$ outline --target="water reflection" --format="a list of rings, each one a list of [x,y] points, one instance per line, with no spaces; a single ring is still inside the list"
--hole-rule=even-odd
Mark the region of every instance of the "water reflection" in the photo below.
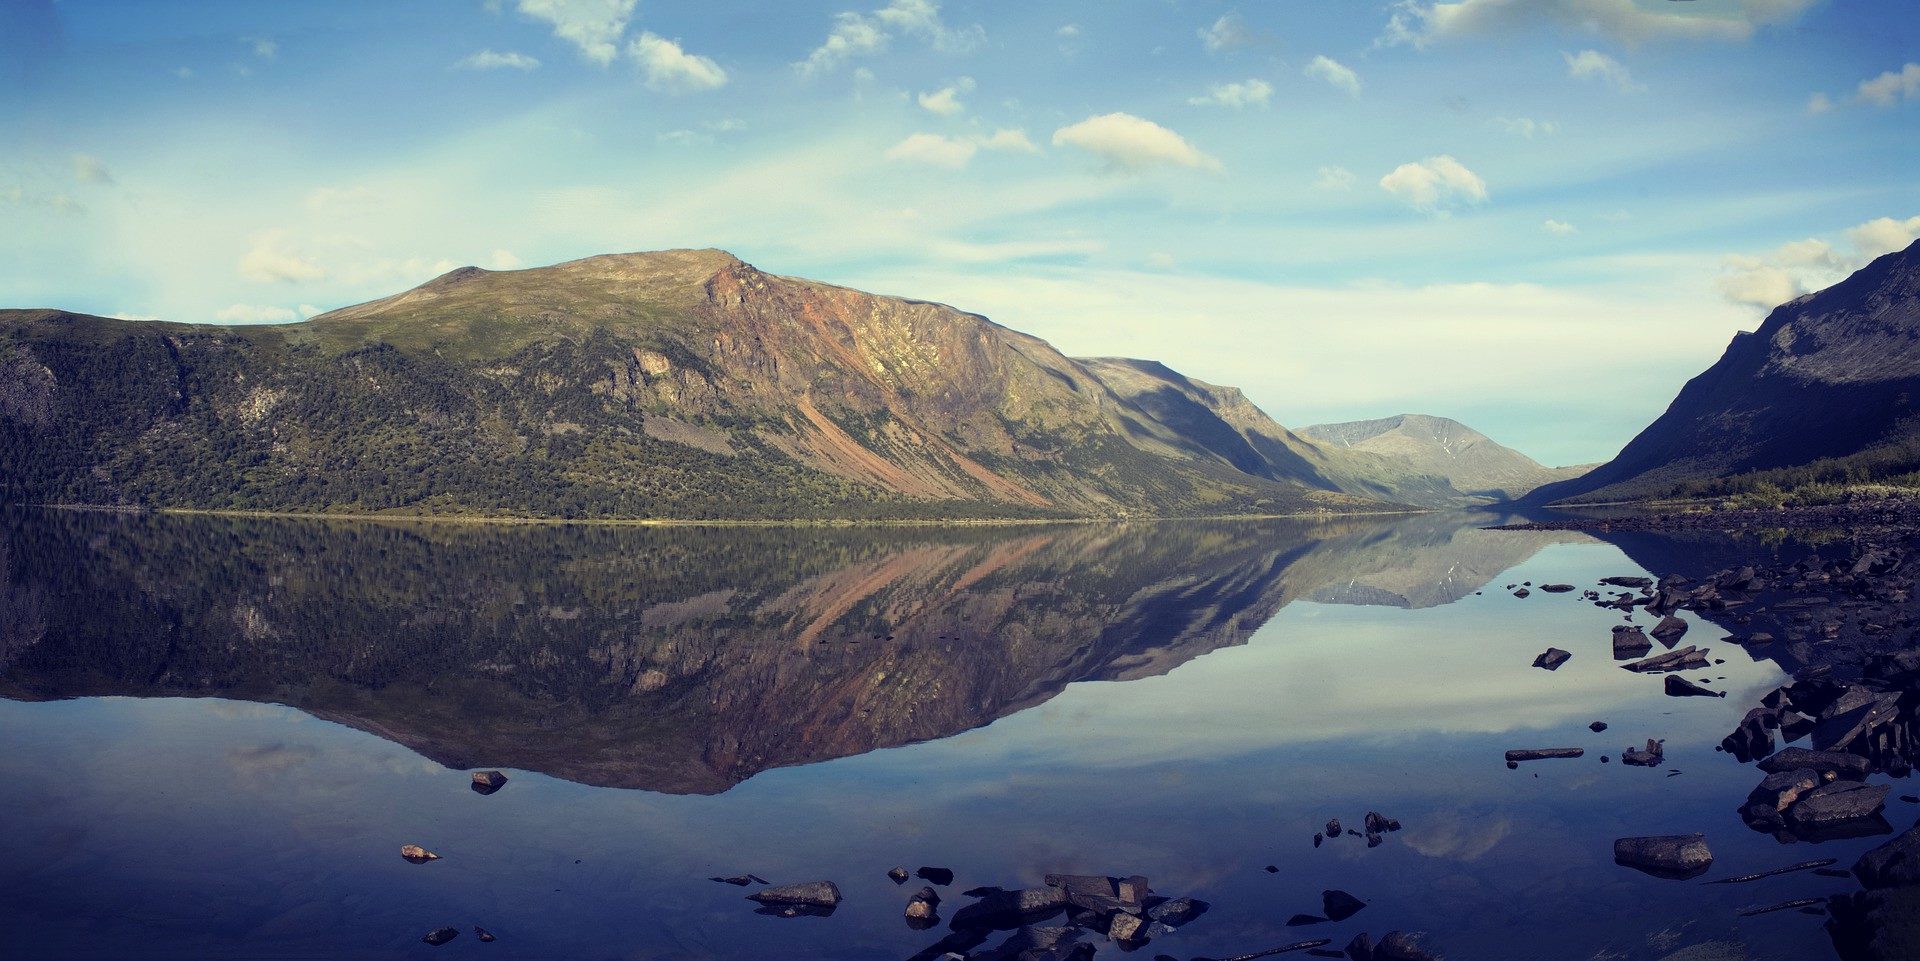
[[[1581,535],[1488,533],[1489,516],[1430,516],[1401,521],[1085,524],[1011,528],[733,529],[400,525],[60,512],[9,513],[0,547],[0,696],[32,700],[94,695],[211,696],[280,703],[391,739],[450,767],[500,766],[534,770],[582,783],[680,793],[718,793],[761,771],[953,735],[1049,700],[1071,682],[1153,677],[1216,649],[1239,645],[1291,600],[1426,607],[1465,597],[1546,544]]]

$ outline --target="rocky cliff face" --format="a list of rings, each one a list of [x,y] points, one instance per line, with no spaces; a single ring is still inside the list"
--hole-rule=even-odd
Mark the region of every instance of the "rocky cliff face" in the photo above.
[[[1439,481],[1423,503],[1441,506],[1516,500],[1542,485],[1580,475],[1587,467],[1548,468],[1457,421],[1423,414],[1402,414],[1390,418],[1308,426],[1299,433],[1332,450],[1370,456],[1403,472]]]
[[[0,364],[25,365],[50,377],[0,396],[0,493],[14,499],[266,509],[501,512],[598,516],[769,517],[1280,513],[1365,506],[1295,459],[1221,451],[1189,441],[1179,426],[1044,342],[956,309],[767,274],[719,250],[602,256],[545,268],[500,273],[465,267],[400,295],[278,327],[223,328],[119,321],[54,312],[0,312]],[[1242,400],[1238,417],[1265,419]]]
[[[1542,488],[1533,499],[1599,501],[1687,493],[1708,481],[1775,471],[1782,482],[1866,478],[1920,469],[1920,335],[1920,242],[1903,251],[1884,255],[1839,284],[1776,308],[1755,332],[1738,334],[1718,362],[1688,383],[1663,415],[1630,442],[1615,459],[1579,479]]]

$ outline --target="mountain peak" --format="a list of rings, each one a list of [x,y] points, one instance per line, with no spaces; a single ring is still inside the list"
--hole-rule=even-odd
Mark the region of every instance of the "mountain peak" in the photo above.
[[[1547,468],[1458,421],[1430,414],[1404,413],[1384,418],[1308,426],[1296,432],[1329,447],[1372,453],[1398,461],[1416,470],[1445,479],[1463,493],[1497,499],[1515,499],[1546,483],[1567,479],[1575,469]]]

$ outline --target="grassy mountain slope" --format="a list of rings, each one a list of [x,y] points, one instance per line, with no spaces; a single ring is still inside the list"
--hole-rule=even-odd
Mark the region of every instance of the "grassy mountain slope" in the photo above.
[[[953,308],[766,274],[724,252],[707,250],[600,256],[544,268],[496,272],[464,267],[399,295],[281,326],[215,327],[112,320],[57,311],[0,311],[0,498],[12,500],[278,510],[517,514],[600,517],[769,518],[1281,513],[1368,506],[1366,500],[1313,486],[1310,477],[1252,473],[1201,447],[1044,342]]]
[[[1732,493],[1763,484],[1790,487],[1808,483],[1865,482],[1910,474],[1920,468],[1920,337],[1920,242],[1882,257],[1838,284],[1776,308],[1755,332],[1738,334],[1719,361],[1685,385],[1667,411],[1627,445],[1615,459],[1579,479],[1542,488],[1532,500],[1591,502],[1679,495]]]

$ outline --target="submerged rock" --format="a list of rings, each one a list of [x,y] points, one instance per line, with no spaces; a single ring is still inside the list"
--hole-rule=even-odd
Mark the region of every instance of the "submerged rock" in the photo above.
[[[1584,748],[1549,748],[1547,749],[1523,749],[1509,750],[1505,752],[1505,760],[1511,764],[1520,762],[1549,759],[1568,759],[1579,758],[1584,755]]]
[[[482,795],[490,795],[503,788],[509,779],[499,770],[490,770],[472,773],[470,786],[473,791]]]
[[[922,866],[916,872],[916,876],[935,885],[944,886],[950,885],[954,878],[954,872],[946,868]]]
[[[1645,749],[1626,748],[1621,757],[1622,763],[1633,766],[1656,767],[1664,762],[1664,740],[1647,739]]]
[[[483,943],[491,943],[497,940],[496,936],[489,931],[481,927],[476,925],[473,930],[477,939]]]
[[[442,927],[429,932],[420,939],[433,946],[440,946],[453,940],[460,935],[458,929],[451,927]]]
[[[748,899],[767,905],[793,905],[824,908],[835,908],[841,900],[841,893],[835,884],[829,881],[814,881],[774,886],[749,896]]]
[[[1614,853],[1616,863],[1656,876],[1671,879],[1685,879],[1701,875],[1712,865],[1713,857],[1702,834],[1687,835],[1632,837],[1615,840]]]
[[[1763,760],[1757,765],[1761,770],[1773,773],[1785,770],[1808,768],[1823,772],[1833,772],[1837,777],[1855,780],[1864,779],[1871,770],[1871,764],[1867,758],[1844,752],[1811,750],[1798,747],[1786,747]]]
[[[1210,906],[1207,902],[1187,897],[1182,897],[1157,904],[1147,910],[1147,918],[1171,928],[1177,928],[1193,921],[1209,910]]]

